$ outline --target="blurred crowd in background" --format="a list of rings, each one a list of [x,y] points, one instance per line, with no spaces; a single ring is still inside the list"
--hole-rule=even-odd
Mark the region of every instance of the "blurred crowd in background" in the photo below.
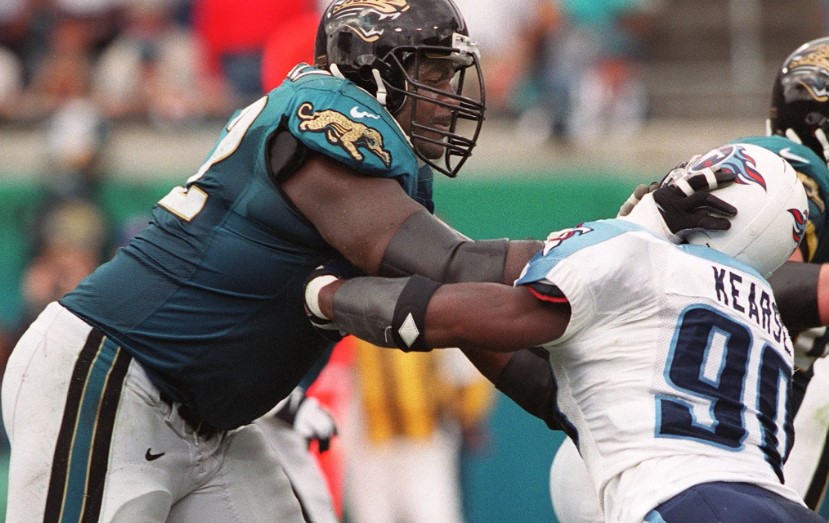
[[[102,118],[117,120],[144,120],[158,126],[185,125],[204,118],[225,118],[229,112],[251,101],[280,82],[292,58],[312,59],[308,52],[325,0],[85,0],[4,0],[0,5],[0,122],[22,124],[43,120],[78,98],[93,103]],[[641,52],[640,39],[648,29],[648,20],[665,0],[528,0],[520,8],[503,0],[459,0],[473,36],[480,42],[485,63],[490,107],[493,114],[526,114],[530,108],[544,109],[552,131],[562,136],[573,130],[567,119],[589,117],[588,112],[605,113],[610,120],[630,120],[645,114],[645,95],[637,78],[635,64]],[[579,89],[579,85],[591,85],[605,103],[584,105],[583,99],[595,99],[595,93]]]

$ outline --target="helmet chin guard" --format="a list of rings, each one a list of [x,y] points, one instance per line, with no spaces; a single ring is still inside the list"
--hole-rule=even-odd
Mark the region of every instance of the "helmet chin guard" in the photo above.
[[[352,81],[375,96],[398,119],[408,117],[409,121],[400,123],[406,127],[418,157],[434,169],[451,177],[455,177],[475,146],[483,123],[485,108],[484,86],[478,47],[469,37],[465,21],[452,0],[334,0],[323,13],[315,43],[315,65]],[[449,59],[456,73],[450,89],[440,89],[424,81],[421,75],[424,63],[433,59]],[[429,103],[452,116],[439,124],[415,120],[417,106]],[[411,101],[405,113],[400,111],[407,99]],[[425,155],[423,148],[434,152]],[[474,77],[470,83],[470,72]]]
[[[692,231],[685,236],[687,243],[707,246],[731,256],[753,267],[766,277],[786,261],[798,246],[804,235],[808,216],[808,202],[805,190],[794,169],[783,158],[764,148],[749,144],[732,144],[715,149],[693,159],[686,168],[686,176],[695,174],[707,167],[715,171],[721,169],[736,173],[738,177],[734,183],[715,192],[716,196],[736,207],[738,211],[728,231]]]

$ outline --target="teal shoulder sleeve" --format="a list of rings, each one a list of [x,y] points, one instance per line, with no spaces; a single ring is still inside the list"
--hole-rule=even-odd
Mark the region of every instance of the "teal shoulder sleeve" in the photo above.
[[[349,81],[334,77],[322,71],[311,69],[297,78],[282,85],[291,85],[293,92],[285,111],[288,130],[303,144],[312,150],[326,155],[367,176],[398,178],[409,195],[415,195],[417,188],[417,161],[411,145],[395,120],[375,98]]]

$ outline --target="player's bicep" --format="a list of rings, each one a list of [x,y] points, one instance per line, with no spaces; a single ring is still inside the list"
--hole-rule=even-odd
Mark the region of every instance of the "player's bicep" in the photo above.
[[[282,190],[295,206],[317,229],[326,241],[358,267],[370,274],[375,274],[379,267],[387,244],[400,225],[412,214],[422,208],[416,201],[410,198],[395,179],[361,176],[344,165],[318,154],[310,154],[295,174],[281,183]]]

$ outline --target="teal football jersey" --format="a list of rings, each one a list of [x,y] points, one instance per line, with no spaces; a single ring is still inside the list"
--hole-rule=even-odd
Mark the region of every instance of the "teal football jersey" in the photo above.
[[[337,255],[316,230],[286,199],[268,174],[267,145],[276,131],[286,129],[307,147],[349,166],[364,176],[396,178],[411,197],[431,193],[431,178],[420,179],[414,150],[394,119],[376,99],[350,82],[301,63],[275,90],[234,115],[224,128],[202,167],[183,186],[175,188],[155,205],[151,224],[61,301],[63,305],[111,337],[144,366],[154,383],[171,399],[188,404],[196,415],[217,428],[233,428],[263,415],[296,386],[329,344],[313,330],[305,315],[303,305],[303,282],[312,269]]]

